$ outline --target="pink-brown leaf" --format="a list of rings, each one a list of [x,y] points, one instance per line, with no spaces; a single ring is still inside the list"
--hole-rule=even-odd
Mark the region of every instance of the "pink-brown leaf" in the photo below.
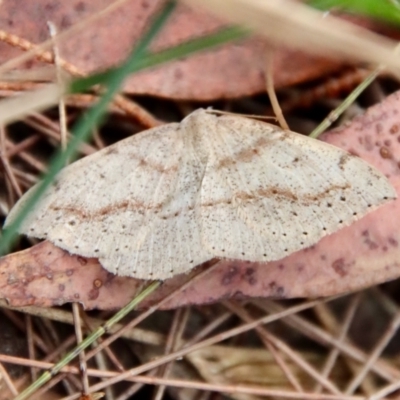
[[[269,44],[259,38],[250,38],[211,50],[134,75],[125,83],[125,92],[158,96],[168,98],[206,100],[244,96],[265,91],[265,72],[267,52],[273,50]],[[85,28],[58,42],[61,57],[78,68],[81,72],[86,74],[105,69],[116,65],[126,58],[134,44],[143,33],[151,17],[160,6],[163,0],[149,0],[145,2],[129,0],[116,9],[94,22],[85,24]],[[0,10],[0,29],[36,44],[49,40],[47,21],[51,21],[60,33],[103,10],[111,2],[103,0],[81,1],[82,0],[60,1],[38,0],[25,2],[23,7],[13,0],[3,0]],[[282,49],[274,53],[274,78],[276,87],[280,87],[311,80],[338,70],[343,66],[342,62],[310,56],[299,52]],[[153,46],[154,50],[164,49],[198,37],[213,33],[222,28],[225,24],[206,13],[195,12],[183,5],[179,5],[173,16],[157,39]],[[17,45],[11,46],[5,43],[0,43],[0,63],[4,63],[22,52]],[[32,67],[38,63],[30,63],[25,67]]]

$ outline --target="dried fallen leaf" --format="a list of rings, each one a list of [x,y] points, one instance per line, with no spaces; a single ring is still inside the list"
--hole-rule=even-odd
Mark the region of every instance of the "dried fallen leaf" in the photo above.
[[[172,308],[188,304],[202,304],[228,297],[269,296],[286,298],[308,296],[323,296],[362,288],[398,277],[400,269],[399,252],[400,235],[395,215],[399,214],[400,202],[396,200],[341,231],[327,237],[311,248],[296,253],[282,260],[266,264],[235,261],[222,261],[207,274],[197,281],[195,286],[176,295],[165,307]],[[81,301],[86,308],[118,308],[131,299],[139,285],[138,280],[114,277],[101,269],[94,259],[85,259],[69,255],[46,242],[23,252],[0,258],[0,295],[14,305],[31,304],[45,305],[58,304],[69,301]],[[396,93],[372,108],[348,126],[325,135],[324,140],[355,153],[382,171],[397,189],[400,185],[398,161],[400,152],[400,121],[397,114],[400,103],[400,93]],[[166,281],[157,293],[146,301],[144,306],[149,306],[191,277],[182,275]],[[100,279],[101,287],[94,291],[95,296],[91,295],[96,279]],[[68,292],[59,284],[58,279],[70,288]],[[67,272],[75,278],[77,282],[67,279]],[[59,272],[48,277],[54,270]],[[43,284],[48,279],[45,291]],[[38,278],[41,284],[34,282]]]
[[[125,90],[130,93],[152,95],[169,98],[205,100],[238,97],[265,91],[265,66],[266,54],[274,48],[259,38],[251,38],[192,56],[136,75],[127,80]],[[151,0],[144,2],[129,0],[93,23],[84,24],[84,28],[61,40],[58,44],[61,57],[78,68],[82,73],[90,73],[110,67],[119,63],[125,58],[134,43],[141,35],[153,13],[160,6],[161,0]],[[108,1],[100,0],[87,2],[76,0],[65,2],[50,2],[46,0],[27,1],[23,8],[17,6],[14,0],[3,0],[0,10],[0,31],[3,40],[12,44],[0,43],[0,63],[2,64],[21,54],[19,47],[30,48],[20,40],[6,36],[11,34],[35,44],[49,40],[47,21],[51,21],[60,33],[96,14],[109,5]],[[276,87],[286,86],[318,78],[340,69],[344,63],[320,57],[313,57],[297,51],[281,50],[274,53],[274,79]],[[210,14],[194,11],[183,5],[179,5],[173,17],[154,45],[155,50],[164,49],[217,31],[225,25]],[[35,63],[30,63],[29,67],[35,66]]]

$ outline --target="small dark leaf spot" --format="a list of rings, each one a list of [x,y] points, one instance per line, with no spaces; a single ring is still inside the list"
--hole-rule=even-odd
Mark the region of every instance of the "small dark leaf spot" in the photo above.
[[[119,248],[116,248],[115,251],[118,252],[119,250]]]
[[[71,220],[70,222],[69,220],[69,225],[73,226],[77,223],[73,220]]]
[[[283,236],[286,237],[288,235],[285,233],[283,233]]]
[[[192,264],[194,261],[195,260],[190,260],[189,264],[190,262]],[[172,270],[171,271],[172,273]]]
[[[286,249],[284,249],[285,252],[289,252],[288,251],[287,247]]]
[[[275,233],[277,232],[272,232],[273,235],[277,234]]]
[[[356,216],[357,214],[357,212],[353,212],[353,216]]]
[[[379,152],[382,158],[387,159],[388,159],[392,158],[392,154],[390,150],[388,149],[390,148],[385,147],[381,147]]]
[[[93,286],[98,289],[99,288],[103,285],[103,282],[99,279],[95,279],[93,282]]]
[[[213,245],[212,250],[215,250],[215,247]]]
[[[34,228],[30,228],[30,231],[34,231],[35,229]]]
[[[341,196],[340,199],[342,201],[346,201],[346,198],[343,196]]]
[[[263,257],[267,257],[267,253],[266,255],[264,252]]]
[[[303,246],[304,244],[304,242],[300,242],[300,245]]]
[[[386,196],[383,197],[384,200],[388,200],[388,197]]]
[[[220,250],[223,252],[225,252],[225,249]]]
[[[58,216],[54,219],[57,221],[61,219],[61,216]]]
[[[321,228],[325,231],[328,229],[325,227]]]
[[[368,204],[368,208],[372,207],[372,205],[370,204]]]
[[[59,237],[58,241],[61,242],[64,240],[60,238]]]
[[[94,252],[97,252],[95,253],[99,252],[99,249],[95,249]]]
[[[291,213],[294,215],[292,216],[297,216],[299,215],[295,212]]]
[[[343,220],[339,220],[339,224],[342,224],[343,222]]]
[[[327,203],[327,207],[330,208],[332,207],[332,204],[331,203]]]
[[[244,256],[245,256],[245,253],[244,252],[240,253]]]
[[[80,247],[77,245],[74,247],[77,249]]]
[[[303,235],[306,235],[304,236],[308,235],[308,232],[303,232]]]

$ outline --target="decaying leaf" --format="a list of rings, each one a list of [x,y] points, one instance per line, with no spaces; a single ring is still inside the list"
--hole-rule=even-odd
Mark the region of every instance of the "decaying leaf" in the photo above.
[[[0,30],[38,44],[50,39],[46,22],[51,21],[60,33],[79,23],[85,27],[59,41],[58,45],[62,58],[75,66],[83,73],[89,74],[118,64],[127,56],[133,44],[142,34],[149,20],[162,1],[152,0],[141,2],[134,0],[125,1],[122,5],[92,23],[84,23],[85,19],[91,17],[111,4],[107,0],[58,2],[45,0],[27,1],[23,9],[12,0],[4,0],[1,5],[0,14]],[[130,93],[152,95],[168,98],[206,100],[244,96],[265,91],[265,70],[267,54],[274,48],[260,38],[251,38],[210,51],[197,54],[185,60],[180,60],[133,76],[126,82],[125,91]],[[276,87],[282,87],[318,78],[340,69],[344,63],[320,57],[313,57],[297,51],[279,50],[274,53],[274,79]],[[153,46],[154,50],[164,49],[217,31],[226,25],[207,13],[194,11],[183,5],[179,5],[174,15]],[[15,40],[8,40],[13,46],[0,42],[0,63],[3,63],[22,53],[18,46],[24,47],[22,43],[18,44]],[[38,64],[29,62],[29,68]]]

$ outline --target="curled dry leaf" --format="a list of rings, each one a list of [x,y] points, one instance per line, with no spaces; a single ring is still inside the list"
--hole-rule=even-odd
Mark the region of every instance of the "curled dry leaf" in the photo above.
[[[399,199],[384,206],[350,226],[324,238],[316,245],[293,254],[281,260],[267,264],[238,261],[221,261],[197,281],[194,286],[176,295],[165,307],[172,308],[188,304],[202,304],[216,301],[222,298],[254,296],[286,298],[308,296],[325,296],[362,288],[398,277],[400,269],[399,250],[400,235],[395,215],[399,215]],[[0,296],[6,298],[12,305],[32,304],[49,305],[78,300],[87,308],[118,308],[131,299],[142,282],[127,278],[115,277],[103,270],[95,260],[73,256],[45,242],[25,251],[0,258]],[[400,127],[398,112],[400,105],[400,93],[396,93],[355,120],[348,126],[324,135],[324,140],[343,148],[363,158],[383,172],[388,177],[395,188],[399,189]],[[191,274],[168,279],[156,294],[146,300],[143,306],[150,305],[191,278]],[[193,274],[197,273],[203,266],[194,270]]]
[[[189,57],[136,75],[127,80],[125,90],[130,93],[152,95],[168,98],[206,100],[244,96],[265,91],[265,70],[267,53],[274,48],[260,38],[250,38]],[[121,62],[128,54],[133,44],[142,34],[149,19],[161,4],[162,0],[149,0],[145,2],[130,0],[92,23],[88,23],[80,30],[64,39],[58,44],[61,57],[78,68],[82,73],[90,73],[108,68]],[[14,0],[4,0],[1,5],[0,14],[0,29],[36,44],[49,40],[47,21],[51,21],[60,33],[103,10],[111,2],[102,0],[90,1],[73,0],[68,2],[41,0],[26,3],[22,9]],[[279,50],[274,53],[274,79],[276,87],[281,87],[312,80],[338,70],[343,66],[342,62],[307,55],[297,51]],[[226,25],[207,13],[193,11],[184,5],[180,4],[153,47],[155,51],[173,46],[217,31]],[[0,42],[0,64],[4,63],[22,53],[18,48],[19,44],[13,40],[14,46]],[[30,63],[29,67],[37,65]]]

